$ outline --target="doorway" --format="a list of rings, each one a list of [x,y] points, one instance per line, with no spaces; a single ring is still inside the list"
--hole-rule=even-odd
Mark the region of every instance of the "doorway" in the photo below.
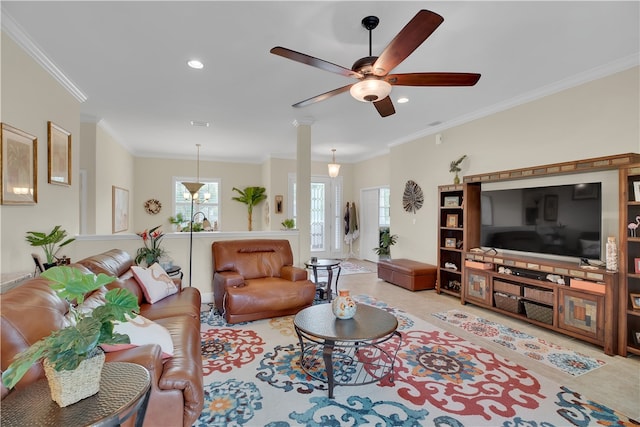
[[[374,262],[378,262],[378,256],[375,251],[379,244],[379,231],[381,227],[390,227],[390,204],[389,199],[390,193],[388,187],[376,187],[361,190],[361,208],[360,247],[360,258],[366,260]]]

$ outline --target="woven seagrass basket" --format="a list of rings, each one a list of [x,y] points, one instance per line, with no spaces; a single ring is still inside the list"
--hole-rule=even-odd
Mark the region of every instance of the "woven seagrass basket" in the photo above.
[[[56,372],[46,359],[43,363],[51,394],[52,399],[61,407],[65,407],[70,405],[95,394],[99,391],[100,385],[101,372],[105,360],[105,356],[103,352],[99,352],[98,355],[82,361],[76,369],[72,371],[64,370]]]

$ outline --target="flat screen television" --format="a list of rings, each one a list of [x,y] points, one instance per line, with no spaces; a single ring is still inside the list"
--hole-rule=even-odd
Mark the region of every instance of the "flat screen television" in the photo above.
[[[488,248],[574,258],[601,259],[602,247],[601,231],[602,227],[602,213],[601,182],[548,186],[497,190],[481,190],[481,247]]]

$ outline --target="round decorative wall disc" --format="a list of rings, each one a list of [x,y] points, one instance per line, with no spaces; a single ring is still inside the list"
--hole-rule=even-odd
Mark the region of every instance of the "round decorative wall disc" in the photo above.
[[[408,180],[406,184],[403,196],[403,206],[405,211],[414,213],[422,207],[424,202],[424,197],[423,192],[419,185],[412,180]]]
[[[144,208],[147,213],[154,215],[160,212],[162,206],[160,202],[158,200],[154,199],[148,199],[144,204]]]

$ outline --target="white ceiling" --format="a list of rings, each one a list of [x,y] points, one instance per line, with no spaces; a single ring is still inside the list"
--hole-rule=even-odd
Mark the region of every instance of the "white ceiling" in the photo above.
[[[296,147],[295,120],[312,120],[312,156],[318,160],[330,160],[331,148],[335,148],[338,162],[354,162],[386,151],[389,147],[578,84],[638,65],[640,38],[639,1],[613,2],[540,1],[528,2],[322,1],[316,2],[176,1],[106,2],[84,1],[55,2],[2,1],[2,26],[12,37],[33,42],[88,99],[80,106],[84,119],[99,121],[136,156],[193,158],[200,142],[202,159],[258,162],[270,157],[294,158]],[[377,55],[422,7],[444,16],[444,22],[394,73],[440,71],[481,73],[481,79],[475,87],[437,88],[395,86],[391,94],[397,114],[382,119],[372,106],[354,100],[348,92],[304,108],[291,108],[291,104],[353,82],[349,79],[270,54],[271,47],[282,46],[350,68],[355,60],[368,55],[368,33],[359,23],[366,15],[377,15],[381,22],[373,34],[373,55]],[[185,62],[194,56],[205,63],[203,71],[188,69]],[[209,128],[191,127],[190,120],[212,122]],[[405,105],[394,102],[400,95],[411,98]]]

